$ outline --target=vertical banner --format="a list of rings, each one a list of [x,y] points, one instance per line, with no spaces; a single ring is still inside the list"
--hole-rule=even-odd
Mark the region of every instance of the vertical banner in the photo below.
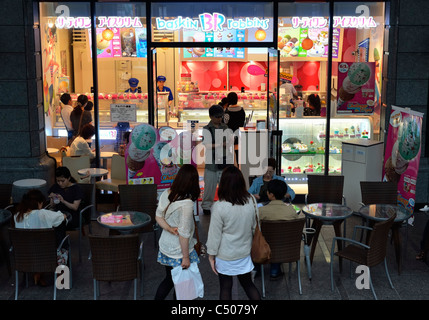
[[[177,135],[176,130],[170,127],[162,127],[157,129],[148,124],[140,124],[134,128],[130,135],[129,143],[126,148],[125,152],[125,156],[128,184],[157,184],[157,189],[165,189],[170,187],[176,176],[182,164],[191,164],[196,165],[191,159],[193,148],[195,145],[192,141],[192,133],[187,130]]]
[[[391,181],[398,184],[398,205],[402,206],[412,213],[414,209],[415,204],[416,184],[421,151],[421,144],[422,122],[423,114],[418,112],[413,111],[395,106],[392,106],[392,112],[390,118],[385,153],[383,172],[383,181]]]

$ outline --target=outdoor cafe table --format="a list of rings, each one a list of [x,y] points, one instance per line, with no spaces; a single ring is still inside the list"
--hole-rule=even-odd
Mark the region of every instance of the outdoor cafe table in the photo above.
[[[309,240],[311,244],[310,263],[314,262],[313,261],[314,253],[317,243],[319,235],[322,225],[333,225],[336,237],[341,237],[341,223],[353,214],[353,210],[346,206],[338,204],[330,203],[313,203],[306,205],[302,208],[302,212],[305,214],[306,218],[313,219],[313,223],[312,227],[315,231],[313,235],[310,235],[311,240]],[[339,250],[343,249],[342,248],[342,241],[337,242]],[[342,265],[341,258],[340,260],[340,270]]]
[[[151,217],[147,214],[142,212],[134,211],[118,211],[116,212],[109,213],[99,216],[97,219],[98,223],[103,226],[112,230],[115,230],[122,234],[126,234],[130,233],[135,229],[141,228],[147,225],[151,221]]]
[[[46,191],[47,184],[46,180],[29,178],[30,179],[26,179],[18,180],[13,182],[12,191],[12,199],[13,203],[19,203],[21,200],[23,195],[27,192],[32,189],[36,189],[41,190],[46,196],[47,190]]]
[[[366,219],[368,225],[371,226],[377,222],[386,220],[396,213],[396,217],[392,226],[392,236],[394,244],[397,264],[398,268],[398,274],[402,273],[401,272],[402,258],[402,253],[401,236],[399,230],[403,223],[411,217],[412,213],[403,207],[391,204],[373,204],[369,205],[363,206],[359,209],[359,215]]]

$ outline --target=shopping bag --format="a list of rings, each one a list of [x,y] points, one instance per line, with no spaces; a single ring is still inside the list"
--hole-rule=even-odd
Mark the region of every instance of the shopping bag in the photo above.
[[[200,297],[201,299],[204,295],[204,286],[201,275],[199,271],[197,263],[193,262],[188,269],[184,269],[180,266],[173,268],[171,272],[176,294],[176,300],[192,300]]]

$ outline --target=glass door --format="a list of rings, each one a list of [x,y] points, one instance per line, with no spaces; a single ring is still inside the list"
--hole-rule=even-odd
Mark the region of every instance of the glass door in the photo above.
[[[279,127],[279,97],[278,93],[279,89],[279,54],[277,49],[268,48],[268,76],[267,95],[268,99],[267,116],[267,129],[269,130],[270,134],[269,156],[275,159],[278,165],[281,161],[280,156],[281,158],[281,134],[278,129]],[[276,170],[276,174],[280,176],[280,166],[277,166]]]

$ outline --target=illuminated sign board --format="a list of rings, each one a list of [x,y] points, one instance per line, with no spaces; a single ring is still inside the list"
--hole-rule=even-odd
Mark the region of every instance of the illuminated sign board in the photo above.
[[[251,18],[247,17],[238,19],[227,19],[222,13],[203,13],[199,15],[199,19],[192,19],[188,17],[183,18],[181,15],[175,19],[167,20],[160,18],[156,18],[156,28],[159,30],[174,30],[187,29],[198,30],[200,27],[203,32],[222,31],[225,29],[241,29],[239,30],[254,28],[260,28],[265,30],[269,28],[269,19],[260,19],[256,17]]]
[[[363,16],[356,17],[350,16],[333,16],[333,27],[335,28],[339,27],[342,28],[374,28],[378,26],[372,16],[367,17]],[[292,17],[292,28],[311,28],[313,29],[318,28],[326,28],[328,25],[328,19],[323,17]]]
[[[97,18],[99,22],[96,28],[142,28],[143,26],[139,17],[118,17],[114,16],[110,17],[101,16]],[[56,19],[55,26],[60,29],[79,28],[83,29],[91,27],[91,19],[88,17],[71,17],[60,16]]]

